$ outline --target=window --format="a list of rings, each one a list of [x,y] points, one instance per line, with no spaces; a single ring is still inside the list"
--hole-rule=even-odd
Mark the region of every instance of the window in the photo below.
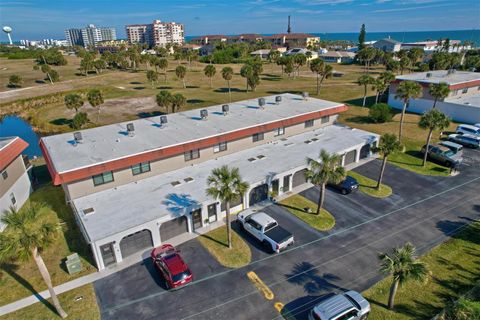
[[[215,153],[216,153],[227,150],[227,142],[222,142],[218,144],[213,147],[214,154]]]
[[[199,158],[200,154],[199,149],[195,149],[184,153],[185,159],[185,161],[188,161]]]
[[[264,140],[264,134],[262,131],[261,133],[257,133],[252,135],[252,138],[253,142],[257,142],[263,140]]]
[[[94,186],[96,186],[108,183],[114,181],[113,172],[111,171],[107,172],[105,172],[101,174],[93,176],[92,179],[93,177]]]
[[[464,94],[468,92],[468,88],[463,88],[462,93]]]
[[[8,174],[6,170],[2,172],[2,176],[5,181],[8,177]]]
[[[312,119],[313,120],[309,120],[305,121],[305,128],[312,127],[314,126],[314,120]]]
[[[14,193],[11,193],[10,196],[11,201],[12,205],[15,205],[17,201],[16,200]]]
[[[275,134],[273,135],[277,136],[284,135],[285,131],[285,128],[283,127],[279,127],[281,128],[277,128],[275,131]]]
[[[321,118],[321,123],[324,124],[329,122],[330,118],[329,116],[324,116],[322,117]]]
[[[150,162],[143,162],[132,166],[132,173],[133,175],[137,175],[143,173],[151,171]]]

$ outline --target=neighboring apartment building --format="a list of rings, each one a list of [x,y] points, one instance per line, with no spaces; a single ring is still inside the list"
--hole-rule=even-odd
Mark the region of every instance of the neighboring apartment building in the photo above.
[[[65,30],[66,38],[70,46],[78,45],[86,47],[91,46],[97,46],[98,43],[104,41],[111,41],[116,40],[116,32],[115,28],[106,27],[108,28],[97,27],[91,24],[86,27],[79,29],[69,29]]]
[[[325,53],[319,54],[319,58],[326,62],[335,63],[351,63],[353,62],[355,57],[355,53],[346,51],[329,51]]]
[[[385,52],[396,52],[400,51],[402,43],[390,38],[385,38],[374,42],[372,46],[377,49],[381,50]]]
[[[360,160],[366,161],[372,158],[371,150],[378,140],[377,135],[361,130],[335,125],[338,114],[348,109],[343,104],[289,94],[265,97],[263,107],[256,99],[232,103],[226,107],[219,105],[200,110],[192,110],[168,115],[164,118],[154,117],[84,130],[76,134],[68,133],[41,138],[40,145],[54,184],[62,186],[67,201],[72,207],[83,234],[90,245],[99,269],[118,262],[129,256],[136,259],[147,249],[187,234],[191,234],[225,217],[225,205],[205,194],[207,179],[213,169],[225,165],[239,168],[242,178],[251,185],[245,196],[232,202],[232,212],[244,209],[267,199],[269,190],[282,194],[306,183],[305,173],[307,157],[318,158],[321,149],[342,155],[342,163],[348,167],[357,166]]]
[[[305,48],[309,46],[314,46],[320,42],[320,38],[309,34],[301,33],[286,33],[282,34],[276,34],[271,36],[267,36],[262,39],[266,41],[270,41],[273,45],[286,47],[290,48],[297,47]]]
[[[411,100],[407,109],[408,111],[421,114],[431,109],[433,105],[434,99],[429,93],[429,85],[433,83],[439,83],[443,82],[448,84],[450,88],[450,93],[446,99],[437,102],[436,108],[445,113],[455,121],[474,124],[480,122],[480,73],[452,70],[437,70],[431,71],[397,76],[395,82],[390,85],[389,93],[388,104],[395,108],[400,109],[403,107],[403,102],[395,98],[396,93],[399,83],[406,80],[415,81],[422,85],[423,91],[422,96],[418,99]]]
[[[224,35],[204,35],[206,36],[202,36],[194,38],[189,41],[189,43],[201,45],[205,45],[212,44],[216,42],[227,42],[227,41],[229,37]]]
[[[31,166],[26,156],[22,156],[22,152],[28,147],[28,143],[18,137],[8,137],[4,138],[0,138],[0,216],[3,214],[4,210],[8,210],[12,205],[19,210],[27,200],[32,191],[31,182],[29,174]],[[0,232],[5,227],[0,223]]]
[[[154,20],[152,24],[142,24],[126,25],[126,31],[129,43],[142,43],[147,44],[151,47],[155,47],[157,46],[164,47],[168,44],[174,44],[183,45],[185,41],[184,38],[184,25],[173,22],[162,22],[159,20]]]

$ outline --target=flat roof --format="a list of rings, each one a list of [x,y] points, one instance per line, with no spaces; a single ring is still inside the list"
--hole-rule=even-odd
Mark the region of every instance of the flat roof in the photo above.
[[[312,98],[305,100],[300,95],[288,94],[281,94],[283,100],[279,105],[275,104],[275,95],[265,97],[266,103],[264,110],[258,107],[258,99],[253,99],[230,103],[228,116],[223,116],[221,104],[206,108],[209,114],[208,120],[201,120],[200,115],[200,109],[191,110],[167,115],[168,119],[168,125],[159,127],[159,117],[146,118],[89,129],[82,130],[83,143],[74,146],[73,132],[40,138],[57,173],[66,172],[132,156],[190,142],[198,141],[202,139],[298,116],[342,106],[343,104]],[[127,123],[134,123],[135,133],[133,137],[128,136],[127,129]]]
[[[1,150],[14,141],[17,137],[0,137],[0,150]]]
[[[464,71],[457,70],[452,73],[449,73],[448,70],[436,70],[432,71],[422,72],[396,76],[396,80],[410,80],[425,83],[439,83],[444,82],[451,85],[480,80],[480,73]],[[431,75],[430,77],[426,77],[429,72]]]
[[[98,240],[135,227],[151,221],[162,219],[167,220],[183,215],[208,200],[216,201],[205,194],[207,178],[213,169],[225,165],[238,168],[244,180],[252,184],[274,178],[276,173],[281,173],[306,166],[306,157],[317,158],[322,148],[331,153],[342,153],[349,149],[363,145],[377,139],[378,135],[361,130],[336,125],[332,125],[327,127],[268,143],[245,150],[166,173],[82,197],[72,201],[77,211],[88,235],[92,241]],[[83,209],[93,208],[95,213],[84,216]],[[175,187],[170,183],[175,181],[182,182]],[[192,182],[185,182],[185,178],[192,178]]]
[[[459,97],[450,97],[444,100],[446,102],[453,103],[475,107],[480,108],[480,94],[476,95],[474,95]]]

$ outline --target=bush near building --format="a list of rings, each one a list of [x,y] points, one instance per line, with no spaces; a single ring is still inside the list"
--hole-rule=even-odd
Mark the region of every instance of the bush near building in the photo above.
[[[391,107],[387,104],[383,103],[378,103],[369,108],[371,109],[369,111],[369,116],[374,123],[381,123],[390,122],[392,119],[392,111]]]

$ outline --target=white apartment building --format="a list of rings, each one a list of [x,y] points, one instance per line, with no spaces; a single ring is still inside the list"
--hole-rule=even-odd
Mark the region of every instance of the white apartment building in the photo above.
[[[180,45],[184,44],[184,25],[173,22],[162,22],[159,20],[155,20],[150,24],[142,24],[126,25],[126,31],[129,43],[145,43],[152,47],[159,46],[164,47],[168,44],[176,44]]]
[[[116,40],[116,32],[115,28],[107,27],[106,28],[98,27],[90,23],[87,27],[79,29],[69,29],[65,30],[66,38],[70,46],[78,45],[86,47],[91,46],[96,46],[99,42],[104,41],[109,41]]]

